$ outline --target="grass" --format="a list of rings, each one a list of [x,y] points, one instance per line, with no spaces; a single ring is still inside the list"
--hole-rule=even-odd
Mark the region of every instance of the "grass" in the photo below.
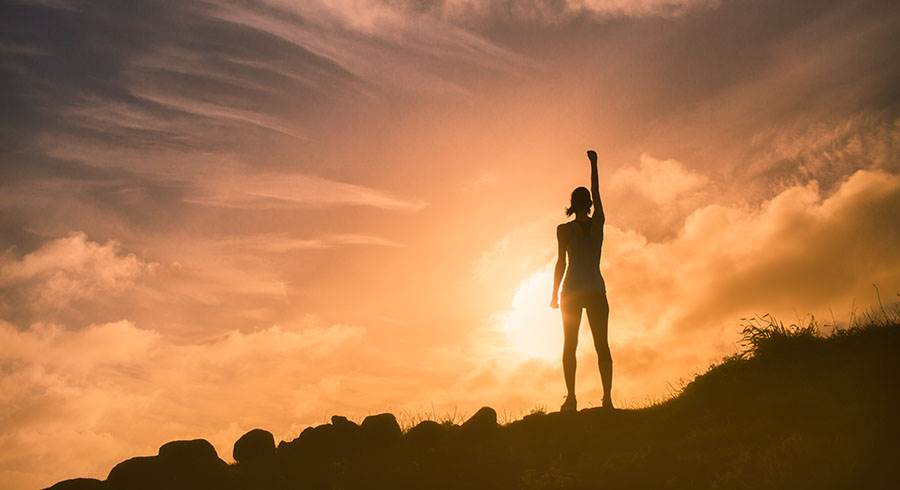
[[[900,452],[897,411],[900,406],[900,322],[896,311],[881,310],[864,316],[852,326],[823,336],[821,326],[812,318],[808,324],[786,326],[768,315],[749,320],[743,325],[743,351],[720,362],[685,386],[678,396],[648,408],[609,414],[581,414],[573,419],[546,417],[510,425],[510,444],[520,465],[518,488],[898,488],[896,462]]]

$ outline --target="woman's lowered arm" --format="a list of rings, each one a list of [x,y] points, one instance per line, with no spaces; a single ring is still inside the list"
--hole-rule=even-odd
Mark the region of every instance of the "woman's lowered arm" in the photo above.
[[[554,271],[554,277],[553,292],[550,306],[555,309],[559,307],[559,290],[562,279],[566,269],[565,233],[563,225],[559,225],[557,228],[558,250],[558,256]]]

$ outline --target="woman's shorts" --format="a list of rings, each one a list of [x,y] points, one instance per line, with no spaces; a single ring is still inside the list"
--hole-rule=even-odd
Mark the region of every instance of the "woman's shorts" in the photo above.
[[[605,291],[595,290],[593,291],[564,291],[561,295],[561,306],[564,308],[585,308],[589,306],[599,305],[608,308],[608,302]]]

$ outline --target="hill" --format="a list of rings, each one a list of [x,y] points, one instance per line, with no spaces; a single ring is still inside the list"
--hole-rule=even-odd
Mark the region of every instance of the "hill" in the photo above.
[[[57,483],[52,490],[229,489],[475,489],[616,489],[707,488],[711,489],[900,488],[900,442],[897,419],[900,412],[900,328],[896,316],[868,319],[868,323],[820,337],[814,325],[788,328],[768,318],[744,326],[745,352],[723,360],[685,386],[679,396],[646,409],[605,411],[593,408],[573,414],[535,413],[505,425],[498,425],[493,409],[483,408],[461,426],[425,421],[404,433],[391,413],[369,416],[360,425],[336,415],[330,424],[307,428],[295,440],[275,445],[271,433],[256,428],[235,442],[234,464],[226,464],[205,440],[175,441],[161,446],[158,455],[132,458],[113,467],[106,480],[78,479]]]

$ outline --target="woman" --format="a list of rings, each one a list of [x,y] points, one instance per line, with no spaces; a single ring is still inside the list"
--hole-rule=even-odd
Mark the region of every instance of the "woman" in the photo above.
[[[576,352],[582,309],[586,310],[597,353],[604,392],[603,407],[611,410],[612,361],[607,338],[609,307],[606,296],[605,283],[599,268],[605,218],[599,194],[597,156],[595,151],[589,149],[587,153],[591,167],[591,191],[579,186],[572,192],[570,205],[566,212],[568,216],[575,215],[575,219],[557,227],[558,249],[558,258],[555,269],[552,308],[561,308],[564,331],[563,368],[568,395],[561,408],[562,412],[577,411],[575,389]],[[593,217],[589,215],[592,204],[596,208]],[[562,291],[560,300],[559,287],[562,281]]]

